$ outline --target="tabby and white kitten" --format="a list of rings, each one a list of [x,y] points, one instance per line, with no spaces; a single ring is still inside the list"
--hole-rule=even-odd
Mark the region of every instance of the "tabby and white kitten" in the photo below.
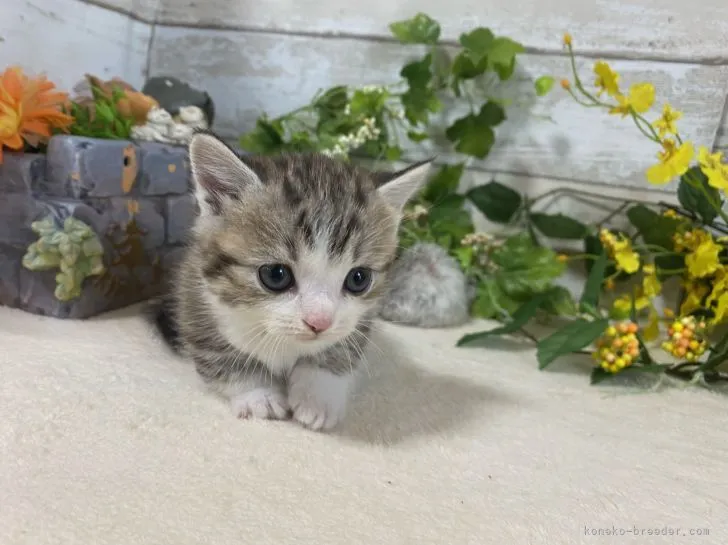
[[[398,228],[404,206],[426,180],[432,162],[426,161],[395,173],[373,173],[319,154],[291,154],[272,158],[253,156],[241,158],[210,132],[197,133],[189,144],[189,159],[200,213],[191,232],[191,240],[170,294],[157,315],[157,322],[168,341],[195,362],[200,377],[229,399],[235,415],[242,418],[293,419],[314,430],[333,428],[343,417],[370,329],[387,285],[387,273],[395,258]]]

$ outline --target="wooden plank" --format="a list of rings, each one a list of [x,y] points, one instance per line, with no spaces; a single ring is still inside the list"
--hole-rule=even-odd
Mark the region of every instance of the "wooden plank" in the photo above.
[[[30,73],[44,72],[61,90],[69,91],[88,72],[107,79],[118,75],[137,87],[144,82],[148,49],[151,36],[151,28],[148,24],[133,20],[126,16],[100,7],[71,0],[0,0],[0,67],[18,64]]]
[[[234,137],[251,128],[262,111],[276,116],[307,103],[317,90],[338,84],[377,84],[395,82],[402,64],[418,52],[395,44],[276,35],[241,31],[218,32],[209,30],[161,27],[157,29],[151,56],[151,72],[178,76],[194,85],[208,90],[216,103],[216,128],[223,136]],[[522,105],[509,108],[509,120],[497,130],[497,143],[490,156],[473,164],[483,170],[637,187],[645,185],[644,170],[655,161],[656,147],[640,134],[630,121],[578,106],[563,90],[557,89],[548,98],[533,100],[532,79],[543,74],[568,75],[568,59],[555,55],[528,55],[523,58],[523,68],[512,81],[495,89],[493,93],[513,98]],[[728,81],[728,67],[642,61],[614,61],[626,84],[645,79],[656,83],[659,101],[668,100],[685,113],[680,126],[684,136],[699,145],[713,145]],[[593,60],[579,59],[582,70],[589,71]],[[422,156],[432,152],[425,147],[409,157]],[[449,119],[456,117],[461,111],[450,112]],[[554,121],[545,120],[538,116],[551,116]]]
[[[163,0],[78,0],[84,3],[90,4],[128,15],[133,18],[144,22],[151,23],[155,21],[158,12],[162,6]]]
[[[723,109],[721,121],[717,132],[715,144],[715,149],[724,151],[728,155],[728,99]]]
[[[558,52],[563,31],[573,32],[580,50],[626,56],[642,56],[648,58],[695,60],[728,59],[728,4],[723,0],[701,0],[697,2],[685,2],[681,0],[560,0],[556,5],[537,0],[514,0],[484,3],[476,0],[405,0],[398,2],[382,0],[367,3],[366,9],[355,3],[308,0],[272,0],[265,2],[251,2],[247,0],[207,0],[203,3],[186,0],[163,0],[157,17],[160,23],[192,26],[327,34],[337,36],[389,37],[388,23],[410,17],[424,11],[442,24],[444,39],[455,40],[460,34],[478,26],[487,26],[497,33],[507,35],[541,52]],[[700,21],[700,31],[695,31],[695,21]]]

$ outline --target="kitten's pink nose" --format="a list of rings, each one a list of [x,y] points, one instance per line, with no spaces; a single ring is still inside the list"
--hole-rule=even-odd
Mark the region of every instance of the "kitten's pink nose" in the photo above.
[[[320,333],[328,329],[332,325],[333,317],[331,314],[323,313],[312,313],[304,317],[303,321],[309,329],[315,333]]]

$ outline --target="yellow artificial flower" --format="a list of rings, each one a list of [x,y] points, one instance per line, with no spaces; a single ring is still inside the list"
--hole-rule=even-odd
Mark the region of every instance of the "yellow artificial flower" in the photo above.
[[[653,123],[653,126],[658,129],[660,138],[664,138],[668,134],[677,134],[677,128],[674,123],[682,117],[682,113],[673,109],[670,104],[665,104],[663,107],[663,112],[660,118]]]
[[[632,249],[631,241],[622,235],[618,238],[607,229],[603,229],[600,233],[600,241],[609,251],[610,256],[616,261],[618,269],[631,274],[636,273],[640,265],[639,254]]]
[[[693,251],[703,242],[713,237],[703,229],[695,228],[684,233],[676,233],[673,235],[674,247],[675,251],[679,252],[684,251]]]
[[[613,302],[611,316],[621,318],[626,318],[631,314],[632,308],[632,298],[628,295],[622,295]],[[641,311],[650,306],[650,302],[649,298],[643,295],[635,296],[634,305],[635,309],[637,312]]]
[[[698,245],[693,252],[686,257],[685,262],[688,269],[688,273],[694,278],[700,278],[711,275],[717,271],[720,266],[719,255],[723,248],[722,246],[715,243],[711,236]]]
[[[660,332],[659,327],[659,316],[655,309],[652,308],[648,318],[648,322],[643,332],[643,336],[645,341],[649,342],[653,341],[658,338]]]
[[[631,241],[623,237],[619,240],[615,241],[613,248],[614,250],[614,258],[617,264],[617,268],[629,274],[633,274],[639,270],[640,264],[639,254],[632,249]]]
[[[693,144],[688,141],[677,147],[672,139],[666,139],[662,141],[663,151],[658,153],[659,163],[649,168],[646,173],[647,181],[653,184],[664,184],[685,173],[689,168],[695,152]]]
[[[709,185],[718,189],[728,190],[728,165],[723,163],[723,157],[721,152],[712,153],[706,148],[702,146],[699,150],[698,159],[701,169],[707,178]]]
[[[717,298],[717,303],[713,309],[714,313],[713,324],[719,324],[723,322],[725,318],[728,318],[728,292],[725,292]]]
[[[706,305],[710,306],[723,292],[728,292],[728,270],[724,265],[720,265],[716,271],[714,276],[711,280],[712,284],[711,294],[706,301]]]
[[[603,61],[598,61],[594,66],[593,70],[597,77],[596,78],[594,84],[598,89],[597,96],[601,96],[605,92],[611,96],[615,96],[619,94],[618,82],[620,77],[618,73],[612,70],[609,64]]]
[[[643,272],[645,275],[642,282],[642,289],[646,297],[656,297],[661,291],[661,284],[657,276],[654,265],[649,264],[643,266]]]
[[[686,316],[699,309],[703,308],[702,304],[703,298],[709,293],[709,288],[706,286],[697,282],[688,282],[683,285],[686,292],[685,298],[681,304],[680,309],[680,316]]]
[[[618,93],[615,97],[619,105],[612,107],[609,111],[610,114],[621,114],[624,118],[632,110],[639,114],[645,113],[650,109],[654,102],[655,94],[655,90],[653,85],[649,83],[639,83],[631,85],[627,96]]]

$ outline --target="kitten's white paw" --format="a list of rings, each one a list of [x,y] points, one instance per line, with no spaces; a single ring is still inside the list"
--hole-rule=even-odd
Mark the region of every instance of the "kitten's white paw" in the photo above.
[[[336,426],[345,416],[349,392],[353,377],[349,375],[335,375],[321,368],[305,366],[298,366],[292,371],[289,381],[288,402],[293,412],[293,418],[304,426],[313,430],[329,430]]]
[[[284,395],[280,390],[263,387],[259,387],[233,395],[230,399],[231,409],[236,417],[246,419],[250,418],[267,419],[286,419],[289,415],[290,408]]]

